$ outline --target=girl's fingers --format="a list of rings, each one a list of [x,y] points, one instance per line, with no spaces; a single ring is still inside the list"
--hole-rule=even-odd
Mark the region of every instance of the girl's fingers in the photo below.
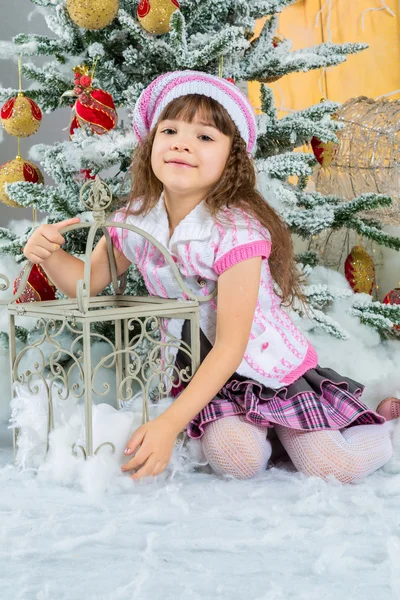
[[[31,263],[36,264],[40,264],[42,263],[44,259],[40,258],[40,257],[33,253],[30,253],[28,259]]]
[[[130,477],[133,477],[131,478],[137,480],[150,475],[154,469],[155,463],[156,465],[157,460],[152,454],[147,460],[145,464],[134,474]]]
[[[167,463],[160,461],[159,461],[151,474],[152,476],[156,476],[162,473],[165,469],[168,463]]]
[[[127,444],[127,445],[124,451],[124,454],[128,456],[132,454],[142,443],[145,437],[146,433],[146,431],[143,426],[137,429],[131,437]]]
[[[153,476],[154,476],[158,475],[161,471],[162,462],[161,461],[157,461],[155,465],[153,470],[150,475]]]
[[[65,242],[65,238],[56,230],[48,231],[46,230],[42,235],[42,239],[49,243],[53,244],[55,243],[59,245],[60,246],[64,244]]]
[[[40,247],[41,246],[36,246],[34,249],[34,250],[33,254],[37,256],[42,260],[45,260],[51,256],[52,252],[49,251],[44,248]]]
[[[145,451],[147,450],[141,447],[135,455],[135,456],[130,459],[127,463],[122,466],[122,471],[127,471],[138,468],[139,467],[144,464],[144,463],[148,457],[152,454]]]
[[[65,238],[61,234],[56,226],[58,224],[45,224],[40,227],[33,235],[40,235],[40,239],[44,239],[51,243],[56,243],[61,244],[65,243]]]
[[[37,243],[36,247],[41,248],[52,253],[53,252],[60,249],[60,245],[61,244],[50,241],[44,237],[42,237],[42,239]]]
[[[79,217],[75,217],[73,218],[67,219],[63,221],[53,224],[54,227],[58,230],[59,230],[70,225],[75,224],[80,222],[80,218]]]

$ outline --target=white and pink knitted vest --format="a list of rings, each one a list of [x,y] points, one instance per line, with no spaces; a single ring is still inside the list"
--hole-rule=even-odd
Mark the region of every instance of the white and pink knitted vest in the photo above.
[[[169,225],[163,195],[161,195],[159,202],[147,215],[128,215],[125,221],[142,229],[154,237],[168,249],[188,287],[198,295],[208,295],[215,289],[219,274],[238,262],[257,256],[263,256],[259,294],[249,340],[242,362],[236,370],[240,375],[257,381],[268,387],[276,389],[294,382],[309,369],[317,366],[317,356],[314,349],[280,306],[280,299],[275,293],[268,263],[271,245],[269,232],[255,218],[238,208],[225,209],[223,216],[224,226],[215,221],[202,201],[178,224],[169,240]],[[166,298],[186,299],[163,256],[155,246],[140,235],[117,228],[111,228],[110,232],[113,242],[124,255],[137,266],[143,277],[149,294]],[[215,343],[218,296],[200,305],[200,327],[212,345]],[[168,331],[181,340],[182,319],[171,319],[168,324]],[[126,213],[122,211],[115,216],[114,221],[123,221]]]

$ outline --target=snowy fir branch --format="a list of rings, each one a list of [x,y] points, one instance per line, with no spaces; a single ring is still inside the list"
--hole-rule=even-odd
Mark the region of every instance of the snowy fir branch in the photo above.
[[[0,88],[0,102],[4,102],[8,100],[9,98],[14,97],[17,95],[19,90],[15,88]]]
[[[255,20],[263,17],[267,15],[271,15],[282,12],[283,9],[297,1],[295,0],[255,0],[250,3],[249,10],[250,14]]]
[[[16,235],[8,229],[0,227],[0,240],[4,240],[13,241],[16,239]]]
[[[336,223],[339,227],[349,219],[360,211],[371,210],[375,208],[387,206],[391,206],[391,197],[382,194],[370,193],[364,193],[350,201],[341,203],[336,210]]]
[[[394,326],[400,324],[400,307],[398,306],[384,305],[378,302],[367,305],[361,306],[354,305],[349,311],[350,314],[359,318],[361,323],[375,329],[384,339],[393,338],[399,338]]]
[[[352,296],[354,294],[351,290],[339,288],[332,288],[325,284],[309,285],[303,286],[303,291],[308,300],[313,307],[321,310],[332,304],[335,299],[343,298]]]
[[[49,212],[54,215],[56,215],[62,219],[73,217],[77,215],[76,195],[79,191],[78,186],[75,194],[71,194],[66,186],[57,187],[47,186],[25,182],[18,182],[7,186],[7,192],[12,200],[16,201],[20,206],[37,208],[42,212]]]
[[[82,46],[82,37],[80,29],[71,19],[65,5],[56,5],[55,11],[47,12],[45,16],[46,23],[50,30],[57,35],[60,39],[64,41],[64,52],[67,48],[71,54],[72,53]]]
[[[180,4],[182,9],[185,13],[190,9],[190,16],[191,30],[201,34],[211,27],[218,30],[222,22],[232,25],[239,25],[248,31],[253,29],[255,20],[251,13],[249,2],[245,0],[217,0],[203,0],[195,2],[192,0],[183,0]]]
[[[363,318],[367,314],[369,319],[373,315],[383,318],[390,322],[390,327],[396,326],[400,325],[400,305],[385,304],[377,301],[373,301],[369,295],[363,294],[358,294],[354,296],[354,301],[351,308],[351,313]]]
[[[307,309],[307,315],[317,328],[321,329],[330,335],[339,339],[343,340],[347,340],[349,337],[348,333],[333,319],[328,315],[324,313],[319,309],[309,305]]]
[[[315,69],[337,65],[345,61],[347,55],[357,53],[369,46],[359,43],[335,44],[328,42],[319,45],[290,52],[291,42],[286,40],[273,47],[273,36],[276,30],[276,20],[272,18],[266,21],[258,39],[253,41],[250,49],[234,72],[238,78],[248,80],[268,81],[293,72],[305,72]]]
[[[24,235],[0,246],[0,253],[3,255],[13,257],[18,264],[26,260],[24,255],[22,253],[23,248],[27,241],[29,235],[25,234]]]
[[[297,208],[285,212],[285,218],[292,231],[307,240],[311,235],[315,235],[326,229],[337,229],[345,228],[350,229],[367,238],[375,241],[382,245],[396,250],[400,250],[400,239],[382,231],[374,220],[353,215],[359,212],[390,205],[392,200],[387,196],[380,194],[366,193],[348,202],[344,202],[341,198],[333,196],[323,196],[316,192],[306,193],[299,191],[297,194],[299,199],[298,206],[307,209],[302,211]]]
[[[43,35],[31,34],[25,34],[21,33],[14,37],[13,41],[18,48],[20,53],[24,56],[30,56],[35,55],[39,56],[43,55],[48,56],[55,56],[60,62],[64,63],[66,60],[65,55],[68,50],[65,46],[64,40],[56,40]]]
[[[301,175],[310,176],[312,173],[312,166],[316,163],[315,158],[312,154],[290,153],[271,156],[265,159],[257,159],[256,164],[257,170],[260,174],[261,172],[272,178],[278,179],[285,182],[290,176]]]
[[[54,0],[31,0],[32,3],[42,7],[54,6]]]
[[[317,254],[313,251],[307,251],[296,255],[296,261],[300,266],[305,267],[314,267],[318,265],[319,261]]]
[[[285,152],[290,152],[308,142],[315,136],[323,141],[330,141],[337,142],[336,132],[345,126],[337,120],[331,119],[331,115],[335,112],[340,105],[330,101],[322,102],[303,110],[288,114],[279,120],[274,104],[272,90],[264,84],[261,87],[261,105],[263,113],[257,116],[258,133],[257,144],[257,157],[263,157]]]
[[[57,102],[54,106],[54,110],[60,106],[59,100],[62,93],[71,87],[71,79],[64,74],[60,73],[58,64],[54,62],[50,62],[45,65],[45,67],[38,67],[32,63],[25,63],[22,67],[22,72],[24,76],[41,84],[52,89],[57,97],[56,98]]]
[[[399,251],[400,249],[400,240],[397,236],[393,236],[385,232],[374,226],[367,225],[362,219],[358,218],[353,218],[348,220],[347,226],[355,231],[359,234],[367,238],[377,242],[380,245]]]

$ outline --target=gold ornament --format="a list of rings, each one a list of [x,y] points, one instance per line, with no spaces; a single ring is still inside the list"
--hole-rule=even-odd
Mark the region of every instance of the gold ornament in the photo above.
[[[1,110],[1,120],[3,127],[8,134],[18,137],[27,137],[37,132],[40,126],[42,118],[42,114],[40,109],[32,99],[26,97],[24,93],[20,91],[17,96],[10,99],[4,104]]]
[[[138,6],[137,13],[138,19],[143,28],[150,33],[159,35],[167,33],[170,29],[170,17],[180,6],[178,0],[141,0]]]
[[[66,7],[71,18],[78,26],[88,30],[97,30],[102,29],[109,25],[114,20],[119,8],[119,0],[67,0]]]
[[[5,185],[18,182],[22,182],[43,183],[44,179],[42,174],[37,166],[18,155],[15,159],[7,162],[0,166],[0,201],[7,205],[15,207],[21,207],[17,203],[10,199],[5,190]]]
[[[373,259],[362,246],[354,246],[345,261],[344,269],[346,278],[355,292],[360,293],[372,294],[375,280],[375,271]]]

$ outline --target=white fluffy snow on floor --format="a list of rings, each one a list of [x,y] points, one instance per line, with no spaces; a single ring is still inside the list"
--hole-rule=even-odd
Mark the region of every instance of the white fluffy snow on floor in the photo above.
[[[253,481],[239,481],[215,476],[204,467],[197,443],[176,451],[167,472],[156,478],[135,482],[119,471],[121,456],[114,458],[105,450],[87,461],[71,457],[69,433],[66,428],[57,431],[47,463],[36,469],[26,467],[20,470],[11,464],[11,451],[5,447],[0,454],[1,516],[0,534],[1,598],[5,600],[119,600],[210,599],[243,600],[344,600],[384,600],[400,598],[399,554],[400,550],[400,429],[395,430],[396,455],[388,465],[357,485],[342,485],[333,479],[327,482],[296,473],[289,463],[278,464]],[[127,434],[126,419],[131,413],[120,413],[121,419],[112,421],[108,406],[98,424],[122,437]]]
[[[13,459],[8,419],[10,394],[2,393],[0,440],[0,600],[368,600],[400,599],[400,424],[396,424],[393,432],[394,456],[386,466],[358,484],[343,485],[331,478],[328,482],[296,473],[290,462],[278,462],[253,481],[238,481],[212,474],[196,441],[176,448],[168,470],[157,478],[135,482],[121,472],[122,450],[132,430],[140,423],[140,415],[101,404],[93,407],[95,446],[109,440],[117,446],[115,456],[106,445],[91,459],[71,455],[71,445],[84,440],[82,408],[58,403],[55,407],[56,428],[52,435],[48,458],[44,460],[47,411],[41,393],[33,400],[20,388],[12,412],[22,431],[16,464]],[[349,333],[349,340],[343,342],[317,332],[309,333],[323,366],[328,366],[367,385],[363,399],[373,409],[384,396],[400,393],[400,346],[398,342],[381,343],[378,335],[346,314],[349,299],[336,302],[331,313]],[[7,355],[0,355],[2,381],[6,381]]]

